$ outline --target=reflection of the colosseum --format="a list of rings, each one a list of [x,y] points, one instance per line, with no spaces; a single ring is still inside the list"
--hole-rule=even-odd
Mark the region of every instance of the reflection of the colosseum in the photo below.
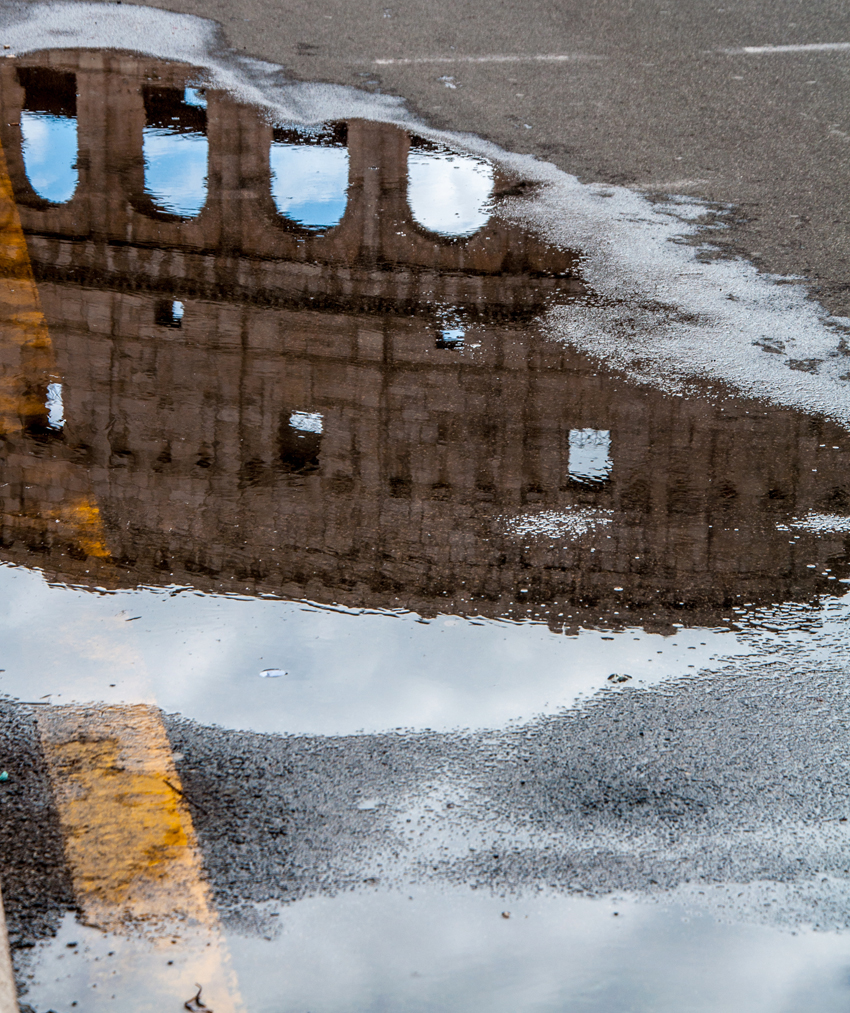
[[[551,248],[495,214],[470,236],[429,233],[410,211],[406,170],[410,138],[395,127],[356,121],[307,132],[271,126],[258,113],[213,90],[185,104],[192,71],[132,57],[61,53],[2,66],[3,142],[51,341],[22,342],[4,322],[5,421],[0,472],[3,556],[85,584],[180,583],[364,605],[516,615],[559,600],[566,615],[650,615],[688,606],[691,615],[716,619],[733,603],[810,597],[844,574],[843,538],[814,540],[776,527],[809,510],[845,508],[848,500],[844,433],[826,422],[752,403],[671,398],[631,386],[541,336],[531,321],[542,306],[582,294],[571,254]],[[21,111],[37,106],[38,66],[75,77],[74,111],[79,149],[75,190],[65,203],[47,200],[29,180],[21,149]],[[173,121],[184,135],[206,138],[207,189],[201,208],[157,199],[145,177],[144,130]],[[299,161],[299,141],[345,152],[348,180],[344,211],[326,194],[310,203],[272,179]],[[495,175],[496,193],[510,185]]]
[[[37,280],[72,281],[120,289],[158,290],[179,295],[323,309],[384,311],[432,318],[441,306],[489,319],[535,313],[551,298],[581,290],[572,272],[574,257],[551,249],[517,227],[480,213],[481,184],[497,198],[509,185],[479,160],[452,157],[414,138],[416,160],[424,183],[443,182],[437,189],[450,204],[453,196],[468,200],[454,209],[443,208],[443,218],[458,218],[454,237],[428,230],[415,217],[423,195],[409,192],[408,163],[412,138],[394,127],[362,121],[326,125],[324,128],[277,126],[224,93],[191,85],[197,79],[192,69],[125,56],[64,52],[5,63],[0,74],[4,146]],[[79,175],[71,197],[59,203],[56,193],[33,185],[21,130],[27,122],[46,128],[73,122],[78,149],[73,171]],[[460,182],[453,189],[445,182],[447,165]],[[433,164],[434,173],[422,176],[422,161]]]

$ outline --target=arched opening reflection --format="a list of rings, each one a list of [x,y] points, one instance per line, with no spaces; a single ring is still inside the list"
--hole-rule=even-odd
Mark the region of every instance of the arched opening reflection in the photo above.
[[[64,203],[71,199],[78,184],[77,153],[76,79],[74,74],[45,68],[18,68],[18,78],[25,91],[25,98],[20,117],[23,161],[26,174],[31,186],[38,196],[54,204]]]
[[[201,90],[187,87],[183,89],[167,88],[147,88],[144,92],[146,123],[143,134],[143,148],[145,167],[145,191],[160,210],[185,218],[192,218],[199,214],[207,199],[208,153],[206,100]]]
[[[271,190],[277,211],[304,228],[314,231],[322,231],[336,226],[342,218],[347,204],[349,161],[344,125],[322,126],[317,127],[285,126],[276,128],[270,150]]]
[[[471,235],[485,225],[491,216],[490,202],[495,174],[490,164],[471,155],[454,152],[441,146],[420,142],[419,146],[411,149],[408,158],[408,203],[414,220],[425,229],[443,236],[457,238]]]

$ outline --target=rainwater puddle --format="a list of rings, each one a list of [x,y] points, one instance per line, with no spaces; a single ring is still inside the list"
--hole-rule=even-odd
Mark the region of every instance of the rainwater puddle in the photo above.
[[[466,891],[417,890],[407,894],[371,893],[300,902],[267,914],[268,939],[228,934],[230,959],[246,1008],[259,1013],[334,1013],[340,1009],[422,1011],[448,1007],[480,1013],[521,1009],[543,1013],[565,1009],[604,1013],[612,1009],[707,1013],[721,1009],[736,1013],[807,1013],[814,1003],[824,1013],[846,1010],[848,950],[841,936],[808,932],[780,935],[761,927],[725,925],[681,905],[639,904],[625,896],[598,900],[544,896],[513,901]],[[41,953],[30,996],[43,1008],[64,1008],[73,995],[79,1007],[98,1013],[136,1004],[136,979],[123,973],[129,958],[124,940],[75,925],[69,917],[57,937]],[[169,939],[164,946],[131,947],[132,960],[144,960],[150,984],[147,998],[190,997],[195,991],[190,949]],[[201,996],[215,1009],[230,1009],[227,993],[208,989]],[[160,982],[171,981],[171,990],[158,990]]]
[[[241,1009],[236,984],[219,940],[212,946],[207,934],[178,924],[158,938],[116,935],[80,923],[71,915],[66,915],[55,937],[36,954],[27,973],[27,1000],[34,1009],[84,1009],[97,1013],[125,1008],[178,1010],[198,992],[198,978],[207,981],[206,997],[202,987],[201,1000],[215,1000],[214,1010],[230,1011]],[[221,975],[221,967],[227,965],[228,975]]]
[[[39,834],[56,825],[80,922],[54,897],[56,936],[20,946],[18,974],[31,1010],[180,1008],[200,985],[212,1010],[535,1009],[843,1010],[847,1000],[846,684],[850,509],[848,403],[827,347],[837,332],[786,286],[781,299],[740,265],[698,264],[692,247],[672,242],[698,213],[692,208],[633,211],[637,195],[601,196],[551,169],[417,124],[394,100],[286,82],[273,70],[212,49],[207,23],[140,8],[103,6],[84,40],[73,19],[87,5],[52,5],[6,27],[11,52],[0,63],[3,259],[0,263],[0,685],[43,755]],[[140,37],[182,38],[185,51],[133,52]],[[699,272],[723,272],[724,284],[700,287]]]
[[[74,588],[48,586],[40,575],[17,567],[0,567],[0,593],[9,604],[0,620],[5,671],[0,675],[1,691],[21,699],[59,704],[100,700],[109,703],[152,702],[201,722],[264,732],[335,735],[402,729],[496,728],[571,706],[585,696],[620,683],[610,679],[612,674],[637,687],[692,673],[710,660],[707,647],[727,658],[754,652],[730,631],[679,629],[674,636],[648,633],[637,627],[616,635],[589,629],[565,638],[539,622],[513,622],[440,615],[426,620],[409,612],[356,611],[307,603],[200,594],[186,588],[91,593]],[[284,672],[272,682],[258,677],[273,666]]]

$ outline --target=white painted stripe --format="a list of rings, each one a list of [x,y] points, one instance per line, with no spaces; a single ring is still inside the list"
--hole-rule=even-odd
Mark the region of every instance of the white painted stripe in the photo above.
[[[729,55],[738,55],[742,54],[751,55],[781,53],[797,53],[843,51],[850,51],[850,41],[840,43],[823,43],[801,44],[754,46],[749,46],[736,49],[729,49],[722,51]]]
[[[408,58],[395,58],[375,59],[372,64],[381,66],[392,65],[437,64],[451,64],[458,63],[477,64],[500,63],[539,62],[561,62],[591,60],[599,60],[603,57],[584,54],[505,54],[501,55],[469,56],[443,56]]]

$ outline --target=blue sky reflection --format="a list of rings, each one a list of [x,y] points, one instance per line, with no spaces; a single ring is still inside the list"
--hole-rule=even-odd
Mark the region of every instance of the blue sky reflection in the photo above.
[[[143,145],[145,164],[145,189],[160,209],[185,218],[198,216],[206,201],[207,191],[208,142],[205,135],[195,132],[175,132],[163,128],[145,127]]]
[[[20,115],[20,123],[25,171],[33,190],[42,198],[56,204],[66,203],[73,196],[78,182],[78,174],[76,166],[77,152],[77,122],[75,117],[58,116],[42,112],[23,110]]]
[[[275,142],[271,144],[270,157],[272,195],[278,211],[306,228],[318,230],[332,228],[342,219],[347,203],[348,169],[349,160],[347,148]]]

